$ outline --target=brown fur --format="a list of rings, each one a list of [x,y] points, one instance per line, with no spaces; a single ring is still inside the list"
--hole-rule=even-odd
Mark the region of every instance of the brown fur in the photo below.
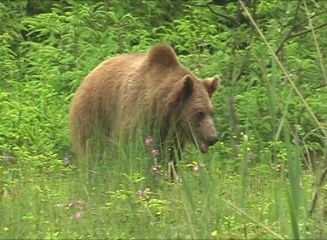
[[[144,127],[145,135],[150,134],[158,137],[162,141],[171,141],[176,143],[177,138],[182,145],[187,141],[193,141],[195,137],[195,142],[202,152],[206,152],[210,146],[218,139],[211,115],[213,110],[210,98],[219,85],[219,77],[202,81],[198,80],[194,75],[180,64],[173,49],[167,45],[160,44],[153,47],[145,54],[133,54],[116,56],[103,62],[88,75],[77,90],[72,102],[70,112],[70,127],[73,151],[85,153],[90,138],[98,138],[105,142],[105,139],[118,139],[124,135],[132,134],[138,127]]]

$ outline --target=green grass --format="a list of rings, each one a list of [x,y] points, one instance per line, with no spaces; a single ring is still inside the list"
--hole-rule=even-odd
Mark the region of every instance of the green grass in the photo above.
[[[266,162],[265,159],[249,159],[249,143],[245,141],[239,147],[240,153],[232,158],[224,158],[224,144],[218,144],[209,155],[201,155],[189,148],[183,161],[178,163],[181,182],[172,182],[165,179],[165,165],[155,174],[151,171],[152,157],[145,152],[135,153],[136,149],[132,150],[133,154],[119,154],[121,158],[104,160],[99,164],[94,162],[86,175],[72,165],[66,166],[58,161],[56,169],[32,169],[24,168],[24,172],[15,164],[2,165],[2,190],[0,206],[1,221],[0,226],[1,239],[16,238],[150,238],[190,238],[194,239],[257,238],[275,239],[302,238],[314,238],[327,231],[326,226],[318,221],[306,217],[306,211],[312,195],[314,176],[306,171],[293,177],[293,172],[299,162],[292,162],[292,149],[288,149],[291,161],[281,169],[265,164],[252,164],[251,160]]]

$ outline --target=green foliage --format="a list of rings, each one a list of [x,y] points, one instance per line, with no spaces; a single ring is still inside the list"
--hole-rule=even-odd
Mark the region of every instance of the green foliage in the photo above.
[[[245,238],[323,238],[327,233],[325,223],[326,183],[317,184],[326,155],[326,136],[310,115],[285,78],[284,73],[272,59],[266,45],[257,34],[237,1],[213,1],[201,0],[175,1],[171,0],[155,1],[91,1],[65,0],[57,1],[7,1],[0,2],[0,214],[4,220],[0,222],[0,238],[202,238],[206,239]],[[105,58],[124,53],[146,51],[153,43],[168,42],[174,47],[182,63],[200,77],[209,77],[217,74],[223,77],[222,87],[214,97],[215,119],[221,138],[206,156],[200,155],[192,146],[185,150],[183,162],[177,163],[182,181],[172,183],[166,180],[167,165],[163,162],[153,171],[154,159],[142,148],[143,138],[118,147],[116,152],[87,166],[88,174],[70,164],[68,128],[68,114],[71,98],[84,77]],[[313,40],[312,33],[307,31],[309,23],[301,1],[265,0],[261,1],[244,1],[273,49],[279,58],[321,124],[326,128],[327,110],[326,82],[322,65],[326,65],[327,33],[323,27],[315,30],[319,46]],[[326,0],[307,2],[314,28],[326,23]],[[313,215],[308,214],[308,206],[315,191],[320,194]],[[317,54],[317,48],[323,55]]]

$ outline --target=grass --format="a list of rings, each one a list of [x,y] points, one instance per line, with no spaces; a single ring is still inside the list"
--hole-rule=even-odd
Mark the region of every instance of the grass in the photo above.
[[[189,148],[184,159],[179,165],[180,182],[172,182],[165,180],[165,165],[158,173],[153,173],[150,167],[153,161],[151,155],[141,151],[137,154],[135,148],[132,155],[120,153],[118,159],[110,159],[100,164],[94,163],[86,176],[72,165],[66,165],[58,160],[57,169],[43,169],[43,171],[25,168],[18,175],[19,167],[14,164],[2,165],[2,195],[0,205],[0,214],[2,218],[0,225],[1,239],[16,238],[165,238],[219,239],[232,238],[264,238],[268,239],[309,238],[321,236],[319,231],[326,232],[326,226],[315,223],[304,216],[313,193],[311,188],[315,178],[310,172],[296,173],[298,162],[294,160],[292,147],[287,150],[290,157],[289,165],[285,165],[283,169],[275,168],[265,164],[252,164],[258,160],[266,163],[266,159],[253,159],[249,157],[250,146],[246,139],[239,147],[240,154],[230,159],[225,158],[223,143],[218,144],[209,155],[202,155]]]

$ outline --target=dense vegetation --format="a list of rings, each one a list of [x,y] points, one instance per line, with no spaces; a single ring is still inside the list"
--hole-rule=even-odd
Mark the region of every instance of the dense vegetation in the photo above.
[[[327,236],[327,184],[325,179],[327,171],[326,130],[327,108],[327,62],[327,0],[306,1],[264,0],[260,1],[188,0],[129,0],[123,1],[63,0],[57,1],[19,0],[15,1],[5,0],[0,3],[0,214],[0,238],[218,238],[275,238],[322,238]],[[161,163],[160,169],[153,169],[153,156],[143,148],[143,140],[131,143],[108,161],[92,165],[86,175],[73,165],[69,149],[68,112],[70,101],[77,87],[86,74],[104,59],[122,53],[146,51],[153,43],[168,42],[176,49],[182,63],[202,78],[219,74],[223,79],[222,87],[214,97],[215,119],[221,139],[206,155],[200,155],[193,146],[186,149],[183,160],[178,163],[181,181],[172,183],[164,179],[168,165]]]

